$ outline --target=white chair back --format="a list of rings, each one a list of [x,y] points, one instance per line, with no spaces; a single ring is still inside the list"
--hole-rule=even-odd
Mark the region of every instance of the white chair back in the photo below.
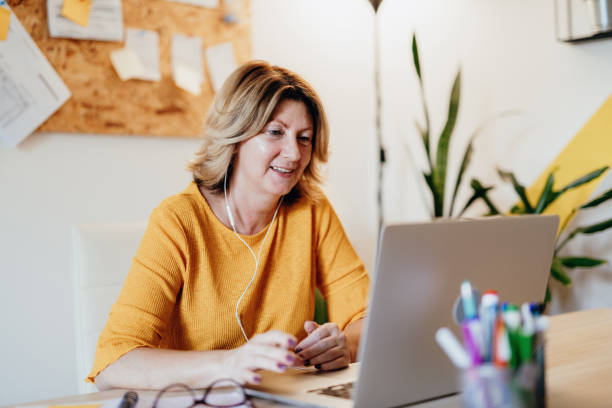
[[[131,223],[84,224],[73,226],[73,284],[75,329],[77,364],[77,381],[79,393],[96,392],[95,386],[84,381],[92,367],[98,339],[108,317],[112,304],[116,301],[146,227],[146,222],[133,222]]]

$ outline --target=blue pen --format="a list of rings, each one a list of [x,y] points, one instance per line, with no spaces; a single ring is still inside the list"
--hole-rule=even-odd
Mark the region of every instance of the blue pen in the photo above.
[[[470,282],[466,280],[461,285],[461,295],[464,314],[465,319],[472,319],[477,317],[476,307],[475,302],[473,297],[472,288]]]

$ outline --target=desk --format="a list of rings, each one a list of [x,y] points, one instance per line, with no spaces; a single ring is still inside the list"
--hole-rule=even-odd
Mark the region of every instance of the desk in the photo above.
[[[546,368],[548,403],[548,408],[566,408],[587,407],[592,408],[612,406],[612,309],[594,309],[553,316],[550,320],[550,326],[546,338]],[[121,390],[111,391],[74,396],[33,403],[21,404],[17,407],[25,407],[35,405],[57,405],[86,403],[103,399],[119,398],[125,392]],[[458,396],[419,405],[419,408],[459,407]],[[280,405],[264,401],[255,401],[258,408],[279,407]]]
[[[553,316],[550,320],[550,328],[547,333],[546,354],[546,372],[548,404],[549,408],[600,407],[612,407],[612,309],[594,309]]]

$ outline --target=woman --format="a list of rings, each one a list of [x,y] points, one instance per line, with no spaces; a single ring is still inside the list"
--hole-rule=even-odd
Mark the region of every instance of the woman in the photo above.
[[[241,66],[226,80],[206,118],[204,145],[190,166],[195,181],[180,194],[168,198],[154,211],[121,293],[100,336],[93,369],[88,379],[100,388],[160,389],[170,383],[181,382],[197,388],[206,386],[216,379],[230,377],[242,383],[260,382],[259,370],[282,372],[292,365],[312,365],[321,370],[331,370],[343,367],[355,360],[365,309],[369,280],[363,265],[348,240],[332,207],[317,187],[320,177],[320,166],[328,160],[328,127],[322,105],[317,95],[303,79],[287,70],[258,60]],[[314,291],[317,286],[327,300],[330,322],[320,326],[310,320],[314,311]]]

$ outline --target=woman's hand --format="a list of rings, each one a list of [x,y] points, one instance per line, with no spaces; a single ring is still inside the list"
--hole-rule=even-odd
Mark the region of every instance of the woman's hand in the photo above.
[[[316,369],[325,370],[332,370],[346,367],[351,361],[351,354],[347,345],[347,339],[345,333],[339,329],[338,325],[334,323],[327,323],[320,325],[312,321],[305,321],[304,328],[308,335],[297,346],[295,350],[296,354],[304,361],[304,366],[314,365]]]
[[[243,384],[246,383],[259,383],[261,378],[257,371],[262,369],[281,373],[285,371],[289,366],[302,364],[302,360],[289,350],[296,346],[297,342],[296,338],[289,334],[279,331],[274,330],[257,335],[250,339],[248,343],[242,346],[232,350],[228,350],[223,362],[223,367],[224,375],[232,378]]]

